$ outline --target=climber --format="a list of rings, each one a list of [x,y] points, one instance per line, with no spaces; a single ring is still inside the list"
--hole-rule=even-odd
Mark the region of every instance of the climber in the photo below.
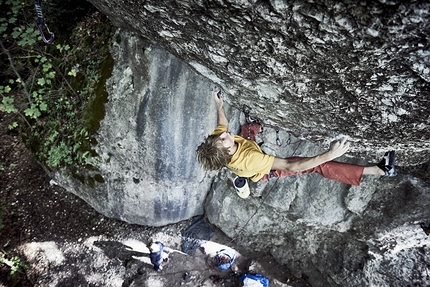
[[[281,158],[270,155],[264,154],[258,144],[254,141],[245,139],[228,131],[228,122],[223,107],[223,96],[219,94],[220,90],[217,86],[212,92],[212,96],[216,102],[217,110],[217,127],[196,150],[197,159],[205,170],[216,170],[226,166],[237,176],[234,181],[239,196],[246,198],[249,194],[249,190],[242,191],[240,187],[244,185],[247,190],[247,182],[243,183],[243,178],[248,178],[254,182],[265,180],[274,177],[282,177],[316,172],[327,178],[356,186],[360,185],[361,179],[363,175],[377,175],[391,177],[396,175],[395,162],[395,155],[394,151],[387,152],[382,160],[376,165],[368,166],[364,166],[333,161],[332,160],[345,154],[350,147],[350,143],[346,141],[346,138],[332,143],[328,151],[313,157],[299,157]],[[241,182],[240,186],[236,185]]]

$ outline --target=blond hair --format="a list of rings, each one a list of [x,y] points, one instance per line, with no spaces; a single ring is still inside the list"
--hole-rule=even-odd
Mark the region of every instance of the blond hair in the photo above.
[[[220,134],[216,134],[214,135],[210,135],[205,139],[203,143],[199,145],[196,151],[197,159],[202,166],[204,170],[216,170],[220,169],[225,166],[229,163],[231,159],[231,155],[229,155],[228,149],[219,144],[220,143],[219,138]]]

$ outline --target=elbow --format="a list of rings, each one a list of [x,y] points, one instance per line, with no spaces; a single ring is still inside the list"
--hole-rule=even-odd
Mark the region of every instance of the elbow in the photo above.
[[[286,162],[284,166],[284,170],[290,172],[299,172],[305,170],[306,170],[306,166],[304,165],[300,162]]]
[[[296,165],[290,165],[286,167],[285,170],[289,172],[299,172],[303,170],[303,169],[299,167],[301,166]]]
[[[277,170],[281,170],[289,172],[295,172],[300,171],[300,166],[295,163],[290,162],[285,159],[280,159],[276,158],[274,163],[272,167],[272,169]]]

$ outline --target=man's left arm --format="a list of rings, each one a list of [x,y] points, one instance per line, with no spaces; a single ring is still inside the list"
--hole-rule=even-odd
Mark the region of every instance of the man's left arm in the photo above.
[[[220,97],[218,97],[218,93],[220,90],[219,86],[218,88],[217,86],[212,92],[212,97],[213,97],[217,107],[217,125],[220,126],[220,125],[225,126],[226,126],[228,130],[228,122],[223,106],[223,97],[222,93]]]

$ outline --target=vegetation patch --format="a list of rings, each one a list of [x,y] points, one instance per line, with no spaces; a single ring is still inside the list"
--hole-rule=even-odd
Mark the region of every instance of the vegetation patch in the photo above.
[[[11,133],[20,133],[27,147],[37,156],[38,160],[51,169],[62,170],[68,169],[78,176],[82,169],[92,169],[91,161],[97,155],[92,147],[96,142],[93,137],[100,126],[99,122],[104,118],[104,105],[107,101],[107,93],[104,89],[105,80],[110,77],[113,65],[113,61],[109,51],[109,44],[115,31],[109,20],[86,1],[60,1],[48,0],[42,2],[45,22],[56,36],[52,44],[45,44],[36,26],[37,15],[33,3],[14,0],[8,0],[0,4],[0,9],[5,12],[0,20],[1,68],[3,72],[0,79],[1,110],[15,115],[8,124]]]

